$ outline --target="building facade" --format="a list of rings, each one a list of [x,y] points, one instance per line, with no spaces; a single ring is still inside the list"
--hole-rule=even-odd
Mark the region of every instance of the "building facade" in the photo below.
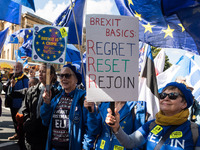
[[[35,25],[34,24],[49,25],[53,24],[51,22],[46,20],[31,13],[27,12],[21,15],[21,25],[18,25],[14,24],[4,21],[0,21],[0,32],[8,27],[9,27],[9,30],[8,35],[10,35],[15,32],[21,29],[26,28],[31,28]],[[0,58],[3,59],[11,60],[15,60],[14,51],[18,49],[22,44],[23,42],[23,38],[19,38],[19,44],[4,44],[4,46],[2,50],[1,56]],[[29,61],[31,61],[31,58],[29,58]]]

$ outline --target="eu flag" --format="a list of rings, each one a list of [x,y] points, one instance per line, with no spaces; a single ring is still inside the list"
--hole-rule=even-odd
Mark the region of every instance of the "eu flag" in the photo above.
[[[7,35],[9,28],[8,26],[8,28],[2,31],[0,31],[0,55],[2,50],[2,49],[7,36]]]
[[[65,27],[69,27],[68,38],[68,43],[71,44],[78,44],[77,36],[76,31],[73,15],[72,8],[73,7],[76,21],[78,32],[80,43],[82,43],[82,34],[83,22],[84,8],[85,4],[85,0],[77,0],[73,1],[73,6],[68,6],[59,16],[55,21],[53,24],[53,25]]]
[[[200,12],[199,10],[200,6],[198,1],[192,1],[195,3],[191,3],[191,0],[132,0],[115,0],[116,4],[121,15],[133,16],[139,18],[139,39],[144,42],[156,47],[169,48],[175,48],[184,49],[194,53],[199,54],[200,52],[200,32],[199,28],[200,24],[199,17],[200,19]]]
[[[17,3],[14,2],[10,0],[0,0],[0,11],[1,9],[0,16],[0,20],[2,20],[12,23],[17,24],[21,24],[21,6]]]
[[[21,37],[22,37],[24,41],[23,40],[23,44],[26,43],[27,43],[27,42],[33,34],[33,28],[23,28],[25,29],[21,29],[11,34],[10,37],[11,37],[8,41],[8,43],[17,43],[13,41],[18,41],[18,38]]]
[[[35,11],[35,9],[34,0],[11,0],[17,3],[25,6],[30,8]]]

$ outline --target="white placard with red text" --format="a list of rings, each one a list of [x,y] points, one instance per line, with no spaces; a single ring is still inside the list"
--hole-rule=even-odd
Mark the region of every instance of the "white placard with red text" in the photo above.
[[[95,102],[96,101],[137,101],[138,93],[138,73],[139,44],[139,22],[137,18],[125,16],[105,15],[100,15],[92,14],[86,16],[86,57],[87,55],[86,64],[86,82],[87,100]]]

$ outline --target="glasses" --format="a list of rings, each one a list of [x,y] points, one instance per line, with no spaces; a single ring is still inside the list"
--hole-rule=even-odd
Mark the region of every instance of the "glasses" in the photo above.
[[[73,75],[71,74],[67,74],[69,73],[65,74],[60,74],[60,78],[66,77],[64,78],[68,79]]]
[[[169,94],[165,93],[159,93],[160,100],[161,99],[163,99],[167,97],[167,96],[172,100],[178,99],[176,98],[179,96],[183,97],[182,96],[182,95],[178,93],[174,92],[175,93],[167,93]]]

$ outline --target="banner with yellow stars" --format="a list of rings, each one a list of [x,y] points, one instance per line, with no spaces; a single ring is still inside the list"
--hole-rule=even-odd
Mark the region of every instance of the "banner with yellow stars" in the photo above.
[[[137,17],[139,20],[139,40],[148,44],[155,47],[166,48],[177,48],[186,50],[196,54],[200,54],[200,29],[199,31],[200,23],[200,2],[196,0],[115,0],[115,2],[121,15]]]
[[[65,62],[65,57],[67,42],[68,32],[68,28],[66,27],[59,27],[47,25],[34,25],[33,43],[32,60],[34,61],[59,64],[64,64]]]

